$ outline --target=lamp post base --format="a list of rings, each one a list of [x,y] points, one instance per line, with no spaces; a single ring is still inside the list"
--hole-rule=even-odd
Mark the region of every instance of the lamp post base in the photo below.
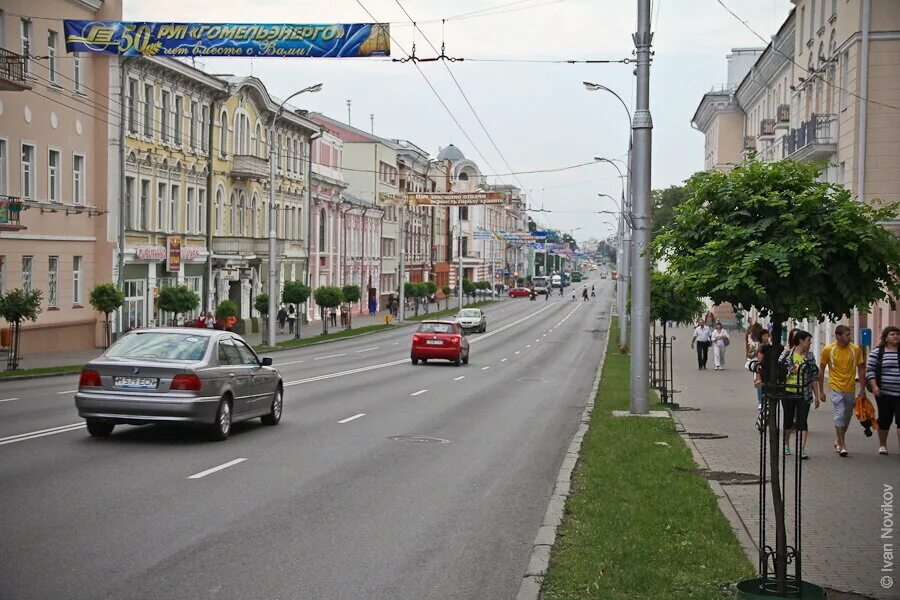
[[[784,594],[774,591],[775,582],[771,580],[765,580],[761,578],[741,580],[737,585],[735,600],[750,600],[780,598],[794,598],[804,600],[824,600],[827,596],[825,589],[814,584],[801,580],[797,590],[797,582],[793,581],[789,584],[794,589]]]

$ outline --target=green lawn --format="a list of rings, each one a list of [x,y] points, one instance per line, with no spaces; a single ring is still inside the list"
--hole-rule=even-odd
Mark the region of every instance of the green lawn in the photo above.
[[[333,327],[327,335],[321,335],[321,323],[317,322],[312,325],[304,327],[301,331],[302,338],[286,340],[278,343],[276,347],[261,345],[253,347],[258,352],[268,352],[293,348],[339,339],[357,336],[362,334],[380,331],[395,328],[395,325],[385,324],[372,325],[348,330]]]
[[[33,376],[37,376],[57,374],[79,373],[84,365],[71,365],[69,366],[62,366],[27,369],[22,369],[11,371],[0,371],[0,379],[10,377]]]
[[[540,596],[545,600],[621,599],[730,598],[735,594],[731,585],[756,573],[716,502],[716,498],[703,478],[685,471],[697,468],[689,450],[669,419],[611,417],[611,411],[629,409],[629,357],[618,352],[615,344],[610,342],[590,427],[582,445],[580,462],[573,474],[572,490]],[[619,339],[614,319],[608,340]]]

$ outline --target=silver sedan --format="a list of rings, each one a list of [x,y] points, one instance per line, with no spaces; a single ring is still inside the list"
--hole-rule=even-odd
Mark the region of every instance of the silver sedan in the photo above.
[[[116,424],[171,423],[206,426],[214,440],[224,440],[231,433],[232,423],[259,417],[265,425],[276,425],[281,420],[283,405],[283,382],[270,357],[261,359],[239,335],[217,330],[178,328],[159,328],[133,331],[125,335],[99,357],[89,362],[83,369],[75,399],[79,415],[84,418],[90,435],[97,437],[110,436]]]
[[[485,332],[487,327],[486,320],[486,316],[482,310],[477,308],[467,308],[458,312],[456,316],[456,320],[464,332],[472,331]]]

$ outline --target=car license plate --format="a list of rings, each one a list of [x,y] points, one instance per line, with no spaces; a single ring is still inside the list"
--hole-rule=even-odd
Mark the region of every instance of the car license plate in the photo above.
[[[126,377],[114,377],[114,386],[118,388],[129,389],[156,389],[158,386],[158,378]]]
[[[427,340],[427,344],[432,345],[443,345],[443,341],[441,340]]]

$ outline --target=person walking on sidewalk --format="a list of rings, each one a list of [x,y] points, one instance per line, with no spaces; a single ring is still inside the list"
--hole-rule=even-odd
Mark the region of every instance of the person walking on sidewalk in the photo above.
[[[295,324],[297,316],[293,305],[291,304],[288,308],[287,320],[290,334],[293,334],[295,329]]]
[[[712,333],[712,339],[714,363],[715,370],[724,370],[726,348],[730,343],[730,338],[728,333],[724,328],[721,322],[716,322],[715,327]]]
[[[866,379],[875,398],[878,410],[878,433],[880,444],[878,452],[882,455],[887,455],[887,440],[893,419],[896,428],[898,440],[900,446],[900,328],[893,326],[888,326],[883,329],[878,347],[870,353],[866,367]]]
[[[853,413],[856,394],[856,377],[861,383],[860,395],[865,397],[865,361],[863,353],[859,346],[851,342],[852,336],[852,328],[839,324],[835,329],[836,341],[824,347],[820,358],[819,397],[824,399],[824,372],[827,367],[831,401],[834,411],[834,424],[836,432],[835,451],[844,458],[848,455],[845,440],[845,435]]]
[[[810,458],[805,451],[808,435],[808,417],[811,404],[814,400],[816,410],[820,405],[820,393],[817,385],[813,385],[814,380],[818,379],[819,373],[814,354],[810,350],[812,339],[811,333],[799,330],[794,335],[794,344],[792,349],[785,349],[779,358],[779,363],[787,367],[786,388],[787,396],[782,400],[783,416],[783,438],[785,455],[791,453],[791,439],[795,430],[800,432],[800,448],[793,449],[800,452],[802,460]]]
[[[283,304],[279,310],[277,314],[277,320],[279,324],[279,329],[280,329],[279,333],[283,334],[286,321],[287,321],[288,314]]]
[[[711,343],[712,332],[709,326],[702,319],[697,321],[697,325],[694,331],[690,347],[694,348],[696,343],[697,356],[698,360],[698,370],[706,369],[708,358],[708,350]]]
[[[771,344],[771,336],[769,331],[755,324],[759,328],[756,333],[757,337],[755,341],[750,341],[747,357],[747,365],[749,366],[752,361],[756,361],[761,365],[765,359],[764,348]],[[753,371],[753,383],[756,390],[758,404],[757,405],[758,412],[762,413],[763,409],[764,387],[760,371]]]

